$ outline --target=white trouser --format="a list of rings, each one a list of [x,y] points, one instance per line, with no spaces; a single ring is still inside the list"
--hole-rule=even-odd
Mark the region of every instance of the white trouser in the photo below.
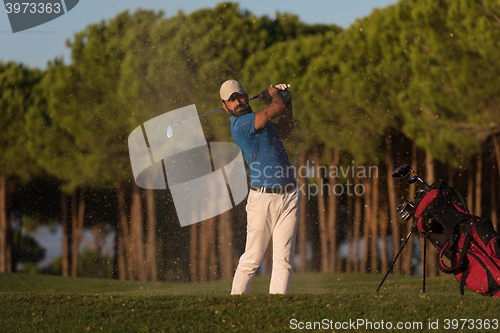
[[[244,294],[249,292],[250,286],[255,273],[261,264],[272,235],[273,243],[273,258],[272,273],[269,292],[273,294],[283,294],[288,292],[291,282],[293,270],[293,266],[298,216],[299,218],[300,190],[297,188],[289,193],[285,194],[262,193],[251,190],[247,200],[247,237],[245,251],[241,257],[234,277],[231,294]]]

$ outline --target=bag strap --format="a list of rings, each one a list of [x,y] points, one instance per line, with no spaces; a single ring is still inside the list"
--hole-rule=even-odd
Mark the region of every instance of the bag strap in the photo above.
[[[472,238],[472,234],[469,232],[465,232],[465,237],[464,241],[460,250],[460,255],[456,265],[453,267],[448,267],[442,262],[442,257],[446,249],[449,245],[450,241],[447,241],[441,250],[439,257],[440,269],[444,272],[448,274],[453,273],[458,269],[464,264],[464,259],[466,258],[466,254],[469,248]],[[460,289],[461,295],[464,295],[464,292],[469,271],[468,267],[463,270],[460,280]],[[456,253],[454,250],[453,257]]]
[[[449,274],[454,273],[457,269],[461,267],[463,263],[466,256],[467,251],[469,247],[472,236],[470,233],[465,233],[466,237],[465,238],[461,249],[460,250],[460,255],[458,260],[455,266],[449,267],[447,267],[444,263],[442,259],[445,251],[449,245],[451,241],[447,241],[441,250],[439,256],[439,266],[440,270],[447,274]],[[454,250],[453,256],[454,256],[456,252]]]
[[[467,278],[469,273],[469,269],[468,268],[464,270],[461,276],[460,287],[461,296],[462,295],[464,295],[464,291],[466,283]]]

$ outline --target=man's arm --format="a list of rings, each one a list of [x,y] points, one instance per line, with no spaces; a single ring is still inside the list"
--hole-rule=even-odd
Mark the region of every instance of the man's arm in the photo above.
[[[277,116],[282,114],[285,110],[286,106],[280,94],[278,89],[272,86],[267,89],[262,91],[263,98],[272,102],[268,106],[255,114],[255,122],[254,124],[255,130],[265,127],[271,119]]]

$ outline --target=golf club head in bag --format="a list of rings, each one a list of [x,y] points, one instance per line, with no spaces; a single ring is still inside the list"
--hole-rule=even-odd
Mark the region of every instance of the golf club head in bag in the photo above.
[[[415,171],[411,168],[409,164],[404,164],[393,171],[392,176],[393,178],[397,179],[405,177],[412,173],[414,174],[414,176],[408,179],[407,182],[409,184],[413,184],[417,181],[419,181],[423,183],[427,188],[429,186],[428,185],[422,178],[417,175]]]
[[[408,221],[413,217],[414,211],[415,206],[413,202],[409,201],[401,204],[396,208],[397,212],[404,221]]]
[[[409,164],[404,164],[406,165],[403,165],[394,170],[392,174],[392,178],[396,178],[397,179],[405,177],[411,172],[413,171],[410,166]]]

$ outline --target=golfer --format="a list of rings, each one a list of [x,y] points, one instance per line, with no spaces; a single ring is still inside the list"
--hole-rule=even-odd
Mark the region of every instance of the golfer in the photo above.
[[[286,139],[290,134],[293,122],[292,104],[289,92],[279,92],[286,89],[286,85],[272,86],[262,92],[262,97],[272,103],[255,114],[249,105],[249,98],[241,84],[234,80],[228,80],[219,88],[223,107],[231,116],[231,132],[235,143],[239,146],[250,169],[251,188],[246,206],[247,216],[247,235],[245,251],[241,257],[234,277],[231,294],[243,294],[248,293],[253,278],[262,261],[272,235],[273,243],[273,258],[272,273],[269,292],[274,295],[288,293],[292,278],[300,195],[282,139]],[[281,116],[277,124],[270,121],[277,116]],[[288,96],[284,101],[283,94]]]

